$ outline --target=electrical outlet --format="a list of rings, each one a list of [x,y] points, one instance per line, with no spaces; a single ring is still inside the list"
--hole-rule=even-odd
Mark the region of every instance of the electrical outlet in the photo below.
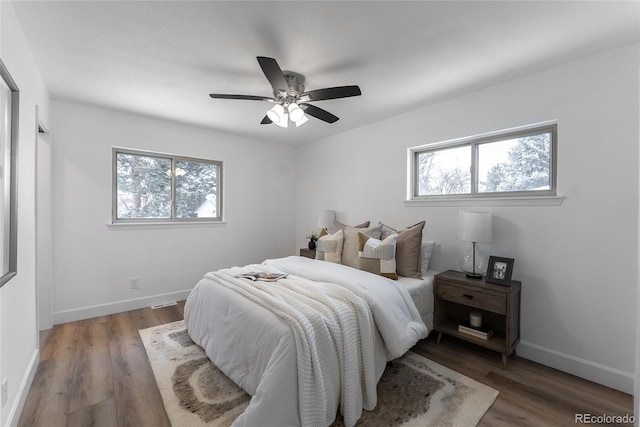
[[[131,278],[130,281],[130,289],[138,289],[139,287],[139,282],[138,278]]]
[[[8,397],[7,382],[7,378],[4,378],[1,385],[1,393],[2,407],[4,407],[6,405]]]

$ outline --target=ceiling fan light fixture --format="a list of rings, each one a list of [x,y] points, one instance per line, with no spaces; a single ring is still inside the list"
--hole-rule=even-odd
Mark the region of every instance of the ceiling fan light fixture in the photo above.
[[[299,127],[308,121],[310,120],[303,114],[303,116],[299,120],[295,122],[297,128],[298,127]]]
[[[294,122],[297,123],[305,117],[304,111],[294,102],[293,102],[288,105],[287,109],[289,114],[289,118]]]
[[[220,99],[262,101],[276,104],[266,114],[260,123],[262,125],[275,124],[281,127],[288,127],[294,124],[298,127],[307,122],[310,116],[328,123],[335,123],[339,118],[325,110],[307,102],[346,98],[361,95],[361,89],[356,85],[331,87],[309,91],[305,91],[305,76],[291,71],[283,72],[274,58],[258,56],[257,60],[263,73],[271,85],[273,92],[273,97],[257,96],[253,95],[219,94],[213,93],[209,95],[212,99]]]
[[[284,108],[281,104],[277,104],[267,112],[267,116],[272,122],[281,126],[283,122],[284,124],[283,128],[287,126],[287,116],[285,112]]]

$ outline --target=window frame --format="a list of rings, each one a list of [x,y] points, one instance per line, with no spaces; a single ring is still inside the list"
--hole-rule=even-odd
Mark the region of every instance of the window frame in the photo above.
[[[224,211],[223,186],[224,178],[222,161],[209,159],[191,157],[165,153],[131,149],[120,147],[112,147],[112,209],[111,220],[112,224],[168,224],[191,223],[224,223]],[[118,189],[117,182],[117,160],[118,154],[124,154],[164,159],[171,160],[171,218],[117,218]],[[181,161],[203,163],[214,165],[218,167],[217,186],[217,192],[218,216],[214,217],[198,218],[177,218],[176,197],[176,163]]]
[[[557,122],[553,121],[497,131],[473,136],[427,144],[409,148],[408,153],[408,181],[407,202],[439,202],[467,200],[481,200],[534,199],[553,198],[557,197]],[[542,134],[551,133],[550,174],[550,188],[542,190],[516,191],[478,192],[478,167],[479,145],[534,135]],[[419,195],[418,159],[420,154],[458,147],[470,146],[471,165],[470,170],[471,180],[469,193],[428,195]]]

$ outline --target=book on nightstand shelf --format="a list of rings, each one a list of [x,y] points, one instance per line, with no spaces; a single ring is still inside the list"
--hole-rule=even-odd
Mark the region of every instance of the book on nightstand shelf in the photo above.
[[[483,328],[485,327],[478,328],[480,329],[471,327],[468,321],[464,321],[458,325],[458,332],[466,334],[473,336],[477,338],[488,340],[493,334],[493,330],[489,328]]]

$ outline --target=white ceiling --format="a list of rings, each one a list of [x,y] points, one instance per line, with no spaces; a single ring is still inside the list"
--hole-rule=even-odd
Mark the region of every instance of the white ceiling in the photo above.
[[[13,4],[37,63],[53,97],[202,126],[224,132],[297,145],[371,123],[428,104],[640,39],[640,2],[577,2],[393,1],[318,2],[246,1],[157,1],[18,1]],[[316,102],[341,119],[333,125],[312,118],[301,129],[259,124],[271,104],[256,101],[212,100],[209,92],[272,96],[272,91],[257,62],[256,55],[276,58],[281,68],[306,75],[306,90],[335,86],[358,84],[363,93],[360,97]]]

